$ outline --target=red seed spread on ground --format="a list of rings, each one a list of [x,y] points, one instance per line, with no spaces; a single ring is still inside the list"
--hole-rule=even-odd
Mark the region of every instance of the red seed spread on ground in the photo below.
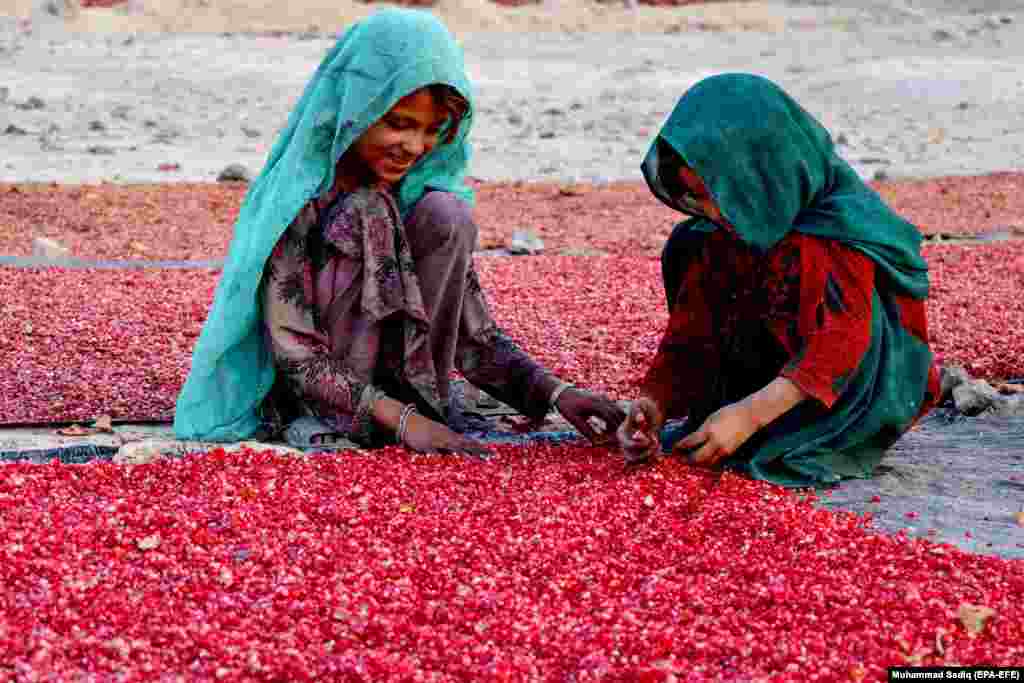
[[[870,533],[863,517],[814,509],[813,499],[731,475],[712,475],[672,460],[626,472],[619,455],[601,448],[499,446],[497,461],[485,465],[452,457],[414,457],[400,449],[296,459],[252,450],[130,466],[6,465],[0,472],[0,668],[15,680],[149,679],[167,675],[202,680],[330,680],[881,681],[889,665],[971,663],[1017,665],[1024,660],[1024,581],[1019,562],[971,555],[946,545]],[[481,188],[481,239],[501,246],[514,228],[533,227],[553,251],[588,247],[614,256],[480,259],[477,264],[499,321],[529,350],[568,380],[630,398],[666,322],[657,253],[673,219],[637,185],[598,188],[498,185]],[[169,418],[218,275],[208,270],[80,270],[0,268],[0,422],[125,417]],[[0,253],[30,255],[32,236],[50,236],[81,258],[214,259],[223,257],[242,189],[218,186],[104,187],[0,187]],[[1024,243],[926,248],[932,271],[931,330],[940,362],[961,362],[983,377],[1024,376]],[[981,231],[1010,225],[1024,193],[1008,191],[998,207],[991,193],[1020,185],[1021,175],[882,186],[882,194],[931,232]],[[961,618],[967,608],[990,615],[980,625]]]
[[[483,465],[451,457],[413,457],[401,450],[296,458],[247,451],[132,466],[8,466],[0,469],[0,581],[0,659],[17,680],[113,678],[119,671],[140,678],[178,673],[199,680],[671,680],[884,680],[886,666],[967,662],[1010,665],[1024,659],[1024,579],[1016,562],[969,555],[947,546],[866,532],[863,517],[820,510],[794,493],[731,475],[714,476],[673,461],[626,473],[619,458],[600,448],[499,448],[498,461]],[[964,603],[994,611],[974,637],[957,614]]]
[[[224,257],[238,210],[246,189],[244,185],[171,183],[158,185],[86,185],[80,186],[0,184],[0,254],[30,255],[33,237],[49,237],[68,247],[76,257],[86,259],[218,259]],[[598,186],[507,182],[503,183],[475,183],[479,192],[476,210],[482,248],[504,246],[516,229],[531,229],[544,240],[547,253],[584,249],[599,250],[615,255],[656,256],[679,215],[658,203],[642,183],[626,182]],[[1014,228],[1024,231],[1024,173],[1000,173],[991,175],[875,184],[884,200],[928,234],[972,234]]]
[[[170,419],[176,395],[189,366],[191,350],[212,299],[218,273],[207,270],[77,270],[0,268],[0,367],[11,369],[0,374],[0,423],[84,420],[106,413],[116,418]],[[559,374],[579,384],[622,398],[632,398],[660,339],[667,318],[658,261],[653,258],[542,256],[525,258],[477,258],[478,268],[497,320],[522,346]],[[925,249],[932,269],[932,296],[928,308],[933,347],[939,363],[963,363],[973,375],[989,378],[1024,377],[1024,297],[1024,241],[972,247],[941,245]]]

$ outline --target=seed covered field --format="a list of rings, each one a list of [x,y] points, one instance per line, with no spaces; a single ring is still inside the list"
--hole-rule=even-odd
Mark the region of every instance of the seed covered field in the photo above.
[[[888,666],[1024,662],[1024,577],[1020,561],[968,554],[949,545],[873,531],[870,516],[822,510],[814,495],[693,468],[673,459],[629,470],[614,449],[574,445],[498,446],[490,463],[449,456],[416,456],[400,449],[294,458],[259,450],[221,451],[137,465],[4,465],[0,472],[0,675],[16,680],[159,680],[162,675],[214,681],[882,681]],[[476,258],[495,317],[520,344],[564,378],[619,398],[631,398],[667,321],[657,255],[673,219],[636,184],[603,186],[481,185],[478,210],[482,248],[502,247],[516,229],[531,229],[546,242],[543,256]],[[219,274],[211,268],[0,268],[0,424],[94,419],[169,419]],[[0,253],[29,256],[32,236],[49,236],[86,261],[223,259],[242,190],[223,186],[19,186],[0,186]],[[937,359],[990,379],[1024,378],[1024,241],[973,241],[927,244],[933,289],[928,311]],[[887,199],[931,234],[1015,236],[1021,176],[1003,174],[979,179],[944,179],[879,187]]]
[[[15,680],[154,680],[171,671],[195,680],[324,681],[506,680],[573,681],[880,681],[894,664],[1019,663],[1024,659],[1024,581],[1019,562],[971,555],[946,545],[868,532],[865,518],[815,509],[811,498],[731,475],[711,475],[671,460],[631,473],[607,450],[581,447],[500,448],[496,460],[485,464],[451,457],[414,457],[401,450],[294,458],[249,451],[133,466],[7,466],[0,470],[0,580],[0,661]]]
[[[503,247],[516,229],[530,229],[545,241],[544,255],[519,258],[477,258],[477,267],[497,319],[524,347],[558,373],[595,390],[628,399],[656,347],[666,318],[658,258],[674,217],[636,183],[606,185],[480,184],[476,211],[482,249]],[[0,374],[0,423],[87,420],[104,413],[120,419],[170,419],[177,391],[187,373],[191,350],[212,298],[218,272],[207,269],[138,268],[105,270],[0,268],[0,367],[11,369]],[[963,365],[974,375],[992,379],[1024,378],[1024,241],[950,242],[950,238],[981,235],[1016,236],[1024,210],[1024,173],[884,184],[877,188],[893,206],[941,239],[925,246],[933,283],[928,315],[938,362]],[[86,260],[218,260],[225,255],[243,188],[221,185],[105,186],[0,186],[0,253],[30,256],[33,236],[47,236],[68,247],[74,257]]]

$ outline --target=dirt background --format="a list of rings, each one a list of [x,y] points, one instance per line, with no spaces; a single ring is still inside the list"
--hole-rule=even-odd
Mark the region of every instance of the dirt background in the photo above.
[[[967,418],[940,409],[932,413],[890,450],[874,479],[846,481],[822,498],[826,506],[872,515],[875,528],[893,533],[903,530],[909,535],[952,544],[972,552],[1024,559],[1024,526],[1015,521],[1024,497],[1024,449],[1020,445],[1024,436],[1024,419],[991,416]]]
[[[573,0],[516,8],[499,7],[486,0],[440,0],[435,11],[449,23],[465,47],[469,71],[478,91],[472,174],[486,180],[606,181],[639,178],[638,166],[645,150],[680,94],[696,80],[722,71],[754,71],[779,81],[831,129],[844,156],[865,176],[925,177],[1020,169],[1024,163],[1024,107],[1018,95],[1024,82],[1024,2],[907,2],[899,3],[729,2],[627,11],[619,4]],[[0,181],[125,182],[209,181],[233,161],[257,173],[287,114],[336,33],[372,6],[341,1],[150,0],[132,13],[126,7],[82,10],[70,21],[33,10],[28,0],[0,4],[0,95]]]
[[[457,34],[485,31],[540,31],[551,32],[580,31],[662,31],[668,22],[725,30],[740,28],[781,28],[783,21],[771,2],[682,2],[685,7],[657,8],[640,7],[637,11],[627,11],[621,2],[604,2],[597,0],[551,0],[547,2],[499,0],[500,4],[487,0],[405,0],[396,4],[427,5]],[[108,7],[69,12],[65,19],[66,27],[72,31],[109,33],[142,32],[192,32],[196,33],[253,32],[332,33],[370,13],[381,4],[349,0],[301,0],[286,3],[273,0],[130,0]],[[54,23],[40,7],[40,0],[16,0],[3,3],[7,13],[14,16],[29,17],[42,24]]]

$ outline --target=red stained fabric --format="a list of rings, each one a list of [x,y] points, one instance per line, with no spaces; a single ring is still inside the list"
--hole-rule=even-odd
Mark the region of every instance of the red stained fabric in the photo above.
[[[875,266],[869,257],[840,243],[793,232],[762,257],[728,232],[720,230],[711,233],[685,273],[665,334],[643,384],[643,390],[663,406],[668,417],[680,417],[719,397],[707,392],[719,383],[719,374],[738,371],[727,359],[731,348],[763,353],[764,363],[769,366],[780,351],[787,360],[783,366],[765,372],[784,375],[827,408],[834,404],[870,346]],[[899,302],[905,326],[918,337],[928,342],[925,302],[902,297]],[[753,341],[737,345],[737,338],[756,340],[758,331],[766,329],[779,347],[774,353]],[[933,368],[934,392],[937,397],[938,373]]]
[[[794,232],[791,249],[799,252],[799,271],[783,281],[768,278],[769,291],[775,290],[774,297],[799,297],[795,335],[786,335],[786,328],[792,328],[793,320],[785,318],[769,320],[769,327],[793,359],[780,374],[790,379],[805,392],[828,408],[832,406],[870,347],[875,265],[869,257],[839,243]],[[924,302],[916,302],[923,313]]]
[[[905,296],[895,296],[894,300],[899,309],[901,325],[913,335],[927,344],[932,345],[932,340],[928,330],[927,313],[924,303]],[[941,377],[938,364],[934,361],[929,373],[925,399],[918,414],[918,419],[926,414],[937,405],[941,397]]]

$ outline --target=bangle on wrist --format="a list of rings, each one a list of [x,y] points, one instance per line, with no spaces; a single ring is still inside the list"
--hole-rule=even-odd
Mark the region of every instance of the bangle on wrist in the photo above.
[[[576,388],[572,384],[560,381],[559,383],[552,392],[550,396],[549,403],[552,410],[558,411],[557,405],[557,401],[566,390]]]
[[[400,414],[398,426],[396,433],[398,444],[406,444],[406,435],[409,419],[413,413],[417,412],[416,407],[414,403],[409,403],[403,407],[402,411]]]

